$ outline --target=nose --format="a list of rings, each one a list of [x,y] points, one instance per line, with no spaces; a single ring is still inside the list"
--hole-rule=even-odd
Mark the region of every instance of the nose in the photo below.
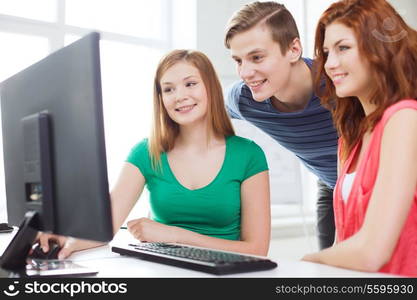
[[[238,72],[241,79],[245,80],[249,79],[254,76],[256,72],[254,68],[251,64],[242,62],[240,66],[238,68]]]
[[[329,51],[327,55],[326,61],[324,66],[326,70],[332,70],[338,67],[340,63],[338,58],[336,54],[334,52],[330,51]]]
[[[177,102],[181,102],[187,99],[187,95],[186,90],[184,87],[180,86],[176,88],[175,93],[175,101]]]

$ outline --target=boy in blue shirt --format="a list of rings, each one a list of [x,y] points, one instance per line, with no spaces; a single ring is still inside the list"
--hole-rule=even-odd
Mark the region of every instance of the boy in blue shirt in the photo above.
[[[307,168],[318,177],[317,223],[319,248],[323,249],[331,246],[334,240],[333,188],[337,177],[337,143],[338,137],[329,111],[320,105],[320,100],[313,92],[312,59],[302,58],[302,49],[296,24],[291,14],[284,5],[272,2],[254,2],[244,6],[234,14],[228,24],[225,39],[225,46],[231,50],[231,56],[236,61],[238,73],[242,80],[231,87],[226,98],[226,106],[231,117],[248,121],[263,131],[297,156]]]

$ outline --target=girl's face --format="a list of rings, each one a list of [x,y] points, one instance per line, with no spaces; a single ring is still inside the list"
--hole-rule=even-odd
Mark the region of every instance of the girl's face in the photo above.
[[[353,96],[357,97],[362,101],[367,101],[369,97],[370,87],[372,86],[372,82],[368,64],[361,56],[359,52],[357,40],[353,31],[348,27],[339,23],[332,23],[326,27],[325,34],[325,39],[323,45],[323,50],[327,57],[325,59],[325,71],[334,84],[336,93],[338,97],[349,97]]]
[[[199,122],[205,121],[207,113],[207,106],[208,100],[206,88],[200,74],[199,70],[191,64],[186,62],[178,62],[167,70],[162,76],[160,82],[162,93],[163,104],[170,118],[181,126],[185,126],[195,124]]]

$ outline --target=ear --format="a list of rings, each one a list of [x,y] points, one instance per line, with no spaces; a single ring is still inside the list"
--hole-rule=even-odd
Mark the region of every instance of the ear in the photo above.
[[[292,63],[293,63],[297,62],[300,58],[302,54],[302,47],[301,42],[299,38],[295,38],[291,43],[288,50],[287,55],[289,55],[290,61]]]

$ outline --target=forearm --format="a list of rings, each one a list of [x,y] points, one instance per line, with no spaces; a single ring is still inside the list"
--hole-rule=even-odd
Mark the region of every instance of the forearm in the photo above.
[[[102,242],[90,240],[72,239],[74,240],[69,240],[67,244],[72,246],[70,247],[73,248],[73,251],[77,251],[89,249],[98,247],[103,246],[107,244],[106,242]]]
[[[120,228],[120,227],[124,222],[132,209],[139,198],[143,190],[145,183],[145,178],[137,167],[129,163],[125,163],[120,174],[118,179],[115,185],[110,194],[111,201],[112,215],[113,231],[115,235]]]
[[[383,263],[380,258],[378,250],[376,250],[369,244],[364,243],[360,241],[361,237],[359,236],[354,236],[340,243],[338,243],[331,247],[318,252],[306,255],[303,259],[309,261],[325,264],[338,267],[367,272],[377,272],[382,267]]]
[[[255,240],[251,241],[238,240],[238,241],[219,238],[208,236],[201,234],[188,230],[181,228],[177,229],[176,239],[177,243],[191,245],[201,247],[211,248],[228,251],[249,254],[265,256],[267,255],[269,246],[269,240],[264,242]]]
[[[132,208],[132,206],[128,201],[124,201],[124,199],[120,197],[117,197],[113,195],[111,195],[112,217],[113,229],[114,235],[116,234],[125,221],[128,215]]]

